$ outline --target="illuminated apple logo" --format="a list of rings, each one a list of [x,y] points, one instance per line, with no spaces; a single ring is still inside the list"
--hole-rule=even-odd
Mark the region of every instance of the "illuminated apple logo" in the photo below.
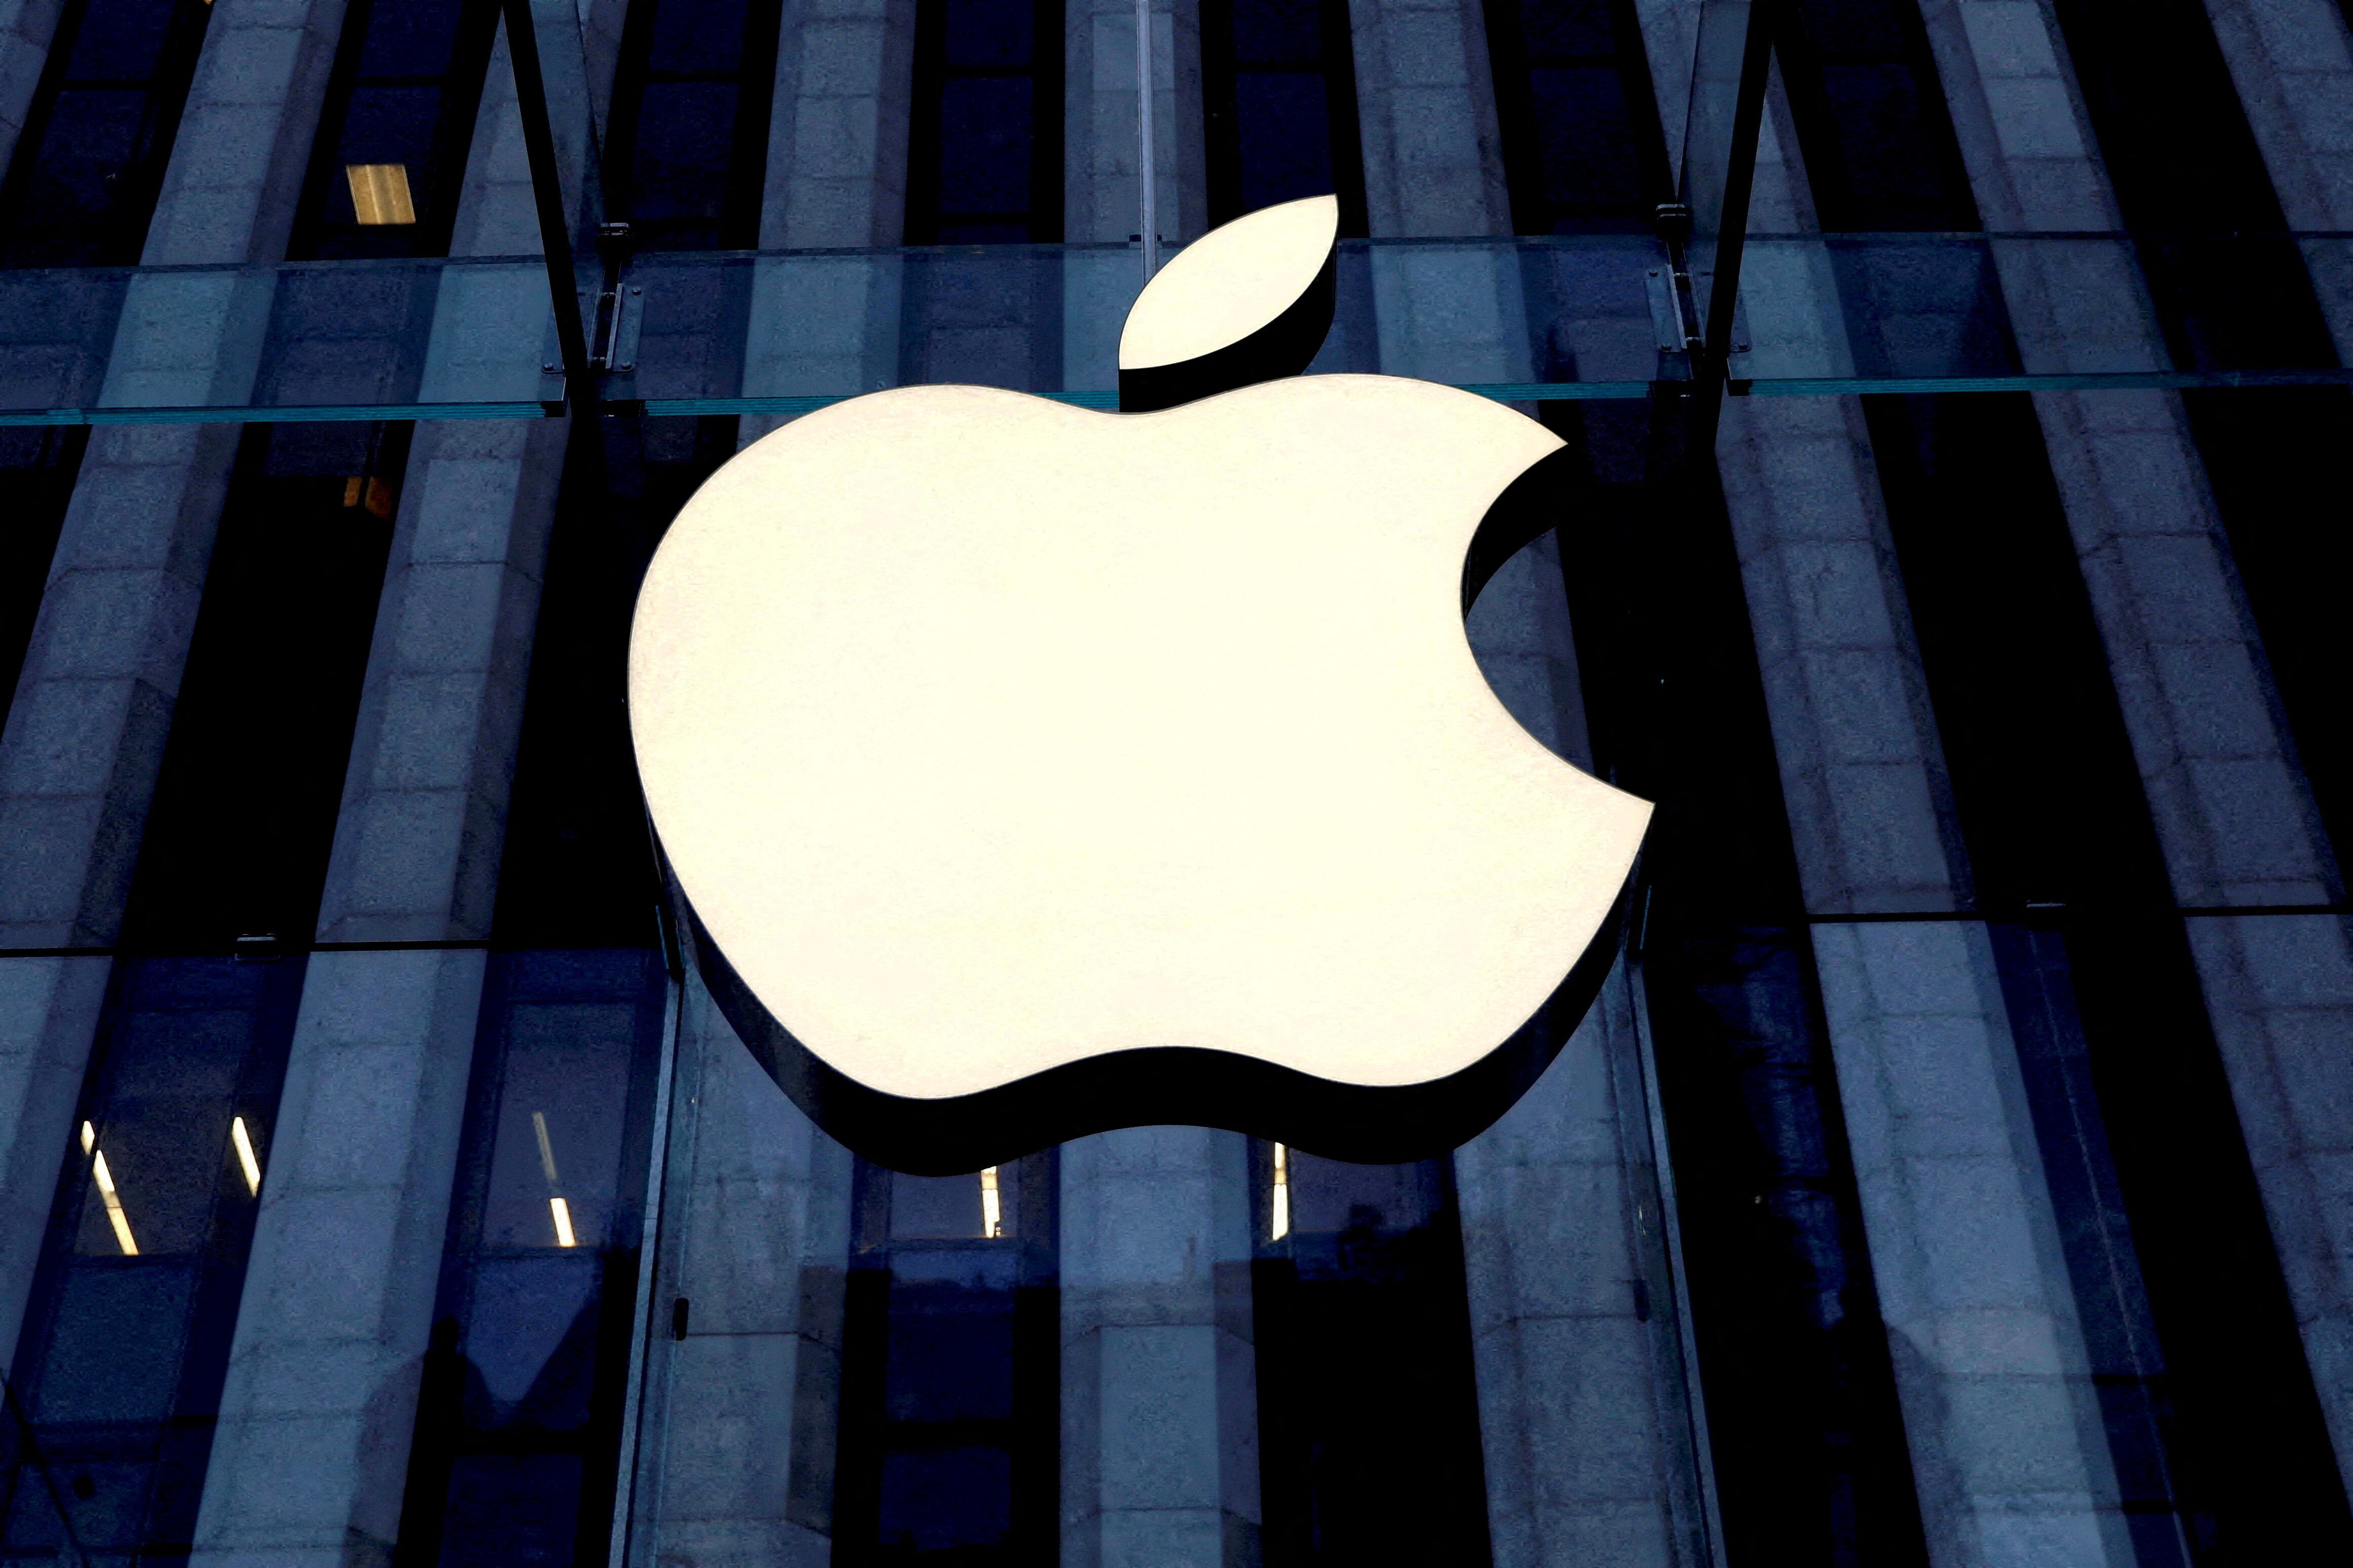
[[[918,385],[851,399],[801,417],[738,454],[685,507],[653,559],[634,616],[629,679],[634,742],[646,795],[702,972],[747,1046],[818,1124],[881,1163],[923,1174],[965,1172],[1096,1130],[1167,1122],[1226,1126],[1346,1160],[1430,1156],[1486,1127],[1544,1070],[1600,984],[1651,808],[1558,760],[1507,714],[1474,664],[1461,619],[1479,569],[1550,520],[1516,517],[1505,491],[1561,443],[1503,405],[1441,385],[1378,375],[1299,376],[1331,323],[1336,204],[1324,197],[1250,214],[1183,250],[1144,290],[1124,329],[1118,415],[976,385]]]

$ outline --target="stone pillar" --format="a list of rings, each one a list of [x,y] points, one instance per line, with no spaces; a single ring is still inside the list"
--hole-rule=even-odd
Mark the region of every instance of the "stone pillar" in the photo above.
[[[195,1561],[205,1564],[388,1562],[400,1516],[421,1362],[428,1339],[481,997],[483,952],[447,949],[315,954],[305,983],[196,1532]],[[504,818],[566,426],[557,421],[452,421],[418,426],[404,484],[318,924],[321,941],[438,942],[484,940],[490,933]],[[459,251],[529,252],[538,241],[503,37],[491,63],[456,232]],[[516,272],[444,280],[424,382],[440,395],[463,396],[470,376],[494,373],[479,350],[485,340],[533,353],[545,320],[544,284]],[[576,159],[585,127],[557,124],[564,153]]]
[[[1070,0],[1066,22],[1064,238],[1069,243],[1120,242],[1139,232],[1141,220],[1134,6],[1133,0]],[[1206,150],[1198,0],[1151,0],[1154,26],[1155,199],[1160,237],[1174,245],[1194,238],[1207,228]]]
[[[2342,896],[2342,879],[2295,767],[2222,530],[2177,396],[2167,392],[2037,393],[2035,405],[2177,900],[2189,908],[2326,902]],[[2340,1110],[2353,1101],[2353,936],[2337,919],[2254,915],[2191,918],[2188,931],[2206,1002],[2340,1469],[2353,1483],[2353,1122]],[[2107,230],[2118,221],[2070,83],[2056,26],[2031,0],[1928,0],[1924,12],[1978,203],[1991,229]],[[2326,110],[2343,86],[2343,26],[2269,0],[2239,12],[2217,8],[2217,30],[2237,76],[2275,69],[2255,56],[2301,38],[2317,101],[2288,101],[2250,98],[2247,109],[2294,224],[2316,222],[2343,183]],[[1997,268],[2031,370],[2142,368],[2165,363],[2156,327],[2138,313],[2127,256],[2101,253],[2080,269],[1996,246]],[[2315,269],[2325,309],[2343,338],[2326,270]]]
[[[2207,0],[2206,6],[2216,37],[2291,230],[2340,232],[2353,227],[2353,54],[2343,13],[2325,0]],[[2340,239],[2305,242],[2302,249],[2340,359],[2353,360],[2353,245]]]
[[[829,1559],[852,1159],[847,1151],[817,1130],[753,1061],[698,981],[689,981],[678,1060],[659,1249],[653,1263],[655,1337],[649,1342],[633,1536],[626,1565],[690,1561],[700,1568],[821,1568]],[[683,1299],[684,1335],[672,1331]]]
[[[900,244],[903,228],[915,5],[913,0],[805,0],[786,13],[776,68],[760,237],[762,248],[885,247]]]
[[[1238,1134],[1192,1127],[1149,1127],[1099,1134],[1061,1146],[1060,1272],[1062,1353],[1061,1562],[1065,1568],[1241,1568],[1259,1563],[1260,1482],[1249,1263],[1251,1243],[1246,1141]]]
[[[0,171],[5,171],[22,131],[63,8],[63,0],[0,0]]]
[[[1351,0],[1350,12],[1368,223],[1374,237],[1452,237],[1511,233],[1512,226],[1482,15],[1478,0]]]
[[[111,426],[94,430],[68,511],[0,750],[0,942],[17,947],[106,947],[116,939],[168,731],[237,437],[235,426]],[[149,265],[246,262],[281,254],[343,11],[341,0],[217,0],[142,258]],[[105,989],[106,959],[5,960],[10,1032],[0,1059],[0,1344],[13,1348]],[[223,275],[196,273],[132,289],[117,332],[102,401],[116,405],[241,399],[251,382],[251,350]],[[22,45],[8,41],[8,60],[23,59]]]

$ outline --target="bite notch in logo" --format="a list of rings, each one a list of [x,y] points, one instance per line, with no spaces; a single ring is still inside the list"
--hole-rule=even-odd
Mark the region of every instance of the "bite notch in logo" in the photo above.
[[[1550,1064],[1607,973],[1651,807],[1556,758],[1506,712],[1474,663],[1462,624],[1470,596],[1511,549],[1555,521],[1527,476],[1562,444],[1535,420],[1459,389],[1386,375],[1301,375],[1333,320],[1337,205],[1323,197],[1252,213],[1182,250],[1137,299],[1122,336],[1119,414],[975,385],[918,385],[853,398],[801,417],[739,453],[684,507],[649,566],[631,629],[632,734],[648,802],[701,972],[747,1047],[818,1123],[871,1159],[913,1173],[961,1173],[1094,1131],[1154,1122],[1218,1125],[1360,1162],[1425,1158],[1483,1130]]]

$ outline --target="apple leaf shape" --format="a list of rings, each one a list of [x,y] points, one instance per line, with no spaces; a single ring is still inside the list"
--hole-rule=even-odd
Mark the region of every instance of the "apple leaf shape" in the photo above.
[[[932,384],[876,393],[807,414],[740,452],[688,502],[654,556],[637,605],[629,654],[630,722],[645,794],[702,973],[749,1049],[819,1125],[871,1159],[913,1173],[964,1173],[1094,1131],[1166,1121],[1223,1126],[1345,1160],[1400,1162],[1458,1145],[1499,1117],[1553,1060],[1608,972],[1651,808],[1553,756],[1504,710],[1472,659],[1461,617],[1482,538],[1525,529],[1528,476],[1561,442],[1502,404],[1429,383],[1377,375],[1280,379],[1146,414],[1102,414],[1000,389]]]
[[[1336,305],[1337,197],[1324,195],[1260,209],[1215,228],[1181,250],[1150,279],[1129,310],[1118,353],[1119,407],[1125,413],[1151,412],[1305,371],[1330,331]]]

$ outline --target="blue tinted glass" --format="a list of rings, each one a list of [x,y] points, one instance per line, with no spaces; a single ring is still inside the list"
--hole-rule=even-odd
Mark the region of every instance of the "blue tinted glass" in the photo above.
[[[728,189],[727,153],[733,148],[739,89],[730,81],[649,82],[643,89],[631,168],[633,216],[640,221],[657,222],[684,216],[716,217],[723,205]]]
[[[1541,138],[1541,155],[1546,192],[1559,207],[1588,204],[1636,204],[1641,196],[1640,161],[1622,82],[1614,63],[1590,67],[1537,68],[1529,72],[1530,90]]]
[[[1240,194],[1243,211],[1306,196],[1331,194],[1335,188],[1325,80],[1320,72],[1248,72],[1238,75],[1234,87],[1237,126],[1242,148]]]
[[[159,66],[179,0],[92,0],[78,31],[67,69],[70,78],[79,81],[104,79],[142,83]]]
[[[301,960],[121,959],[96,1047],[12,1378],[17,1405],[33,1426],[0,1443],[0,1482],[15,1489],[0,1557],[56,1543],[68,1531],[79,1547],[152,1558],[185,1549],[194,1527],[258,1198],[232,1129],[241,1128],[259,1173],[269,1172],[269,1132],[303,970]]]
[[[742,53],[748,10],[746,0],[659,0],[647,63],[652,70],[663,73],[733,75],[745,65]]]
[[[368,78],[436,78],[450,68],[466,0],[378,0],[369,7],[366,30],[358,62],[359,75]]]
[[[955,78],[942,83],[941,102],[940,206],[943,214],[1023,214],[1029,205],[1032,164],[1031,122],[1034,85],[1027,77],[992,78]]]
[[[1231,11],[1235,63],[1243,66],[1306,66],[1320,68],[1323,47],[1320,0],[1236,0]]]
[[[1617,51],[1608,0],[1521,0],[1519,17],[1528,57],[1534,64],[1598,57],[1608,60]]]
[[[347,163],[401,163],[408,166],[413,191],[428,166],[443,103],[443,90],[437,85],[364,85],[354,88],[338,151],[340,162]]]
[[[52,225],[89,220],[108,213],[121,196],[122,176],[137,154],[150,106],[149,95],[140,90],[68,89],[58,95],[39,151],[40,156],[31,185],[30,205],[42,220]]]
[[[945,0],[944,7],[944,61],[950,69],[1020,68],[1030,63],[1035,21],[1033,0]]]

